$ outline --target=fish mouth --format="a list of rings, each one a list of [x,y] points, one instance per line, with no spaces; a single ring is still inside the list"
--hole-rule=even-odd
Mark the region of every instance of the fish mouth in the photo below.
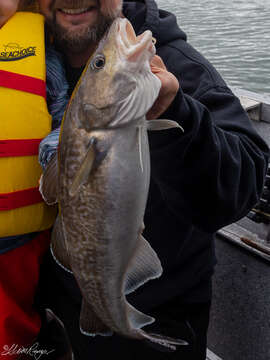
[[[156,52],[151,31],[148,30],[141,34],[142,35],[137,36],[130,22],[125,18],[118,18],[115,23],[115,29],[117,36],[117,43],[120,54],[129,62],[144,62],[145,60],[149,60],[154,56]]]

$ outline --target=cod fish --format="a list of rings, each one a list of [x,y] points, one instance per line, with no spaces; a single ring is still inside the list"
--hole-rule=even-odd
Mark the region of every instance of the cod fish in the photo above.
[[[51,203],[59,201],[59,213],[53,232],[51,249],[55,260],[68,271],[73,273],[80,288],[83,298],[80,317],[80,328],[82,333],[89,336],[100,335],[109,335],[114,332],[133,339],[143,339],[174,350],[176,345],[183,345],[187,343],[180,339],[174,339],[158,334],[150,334],[141,328],[154,322],[153,318],[139,311],[126,301],[126,295],[132,292],[149,280],[159,277],[163,271],[157,255],[142,235],[144,227],[143,222],[150,180],[150,160],[147,130],[161,130],[173,127],[180,127],[177,123],[167,120],[157,120],[147,121],[145,115],[158,96],[161,85],[160,81],[151,71],[149,63],[156,51],[152,39],[152,34],[149,30],[137,37],[132,26],[127,19],[117,18],[112,24],[89,61],[75,89],[63,120],[57,161],[52,162],[42,177],[40,189],[44,199]],[[58,177],[57,189],[53,186]]]

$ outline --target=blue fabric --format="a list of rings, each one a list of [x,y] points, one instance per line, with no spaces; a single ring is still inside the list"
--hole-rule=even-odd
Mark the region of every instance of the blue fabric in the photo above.
[[[48,45],[46,51],[47,80],[47,97],[48,109],[52,116],[52,131],[41,143],[39,149],[39,161],[43,169],[44,169],[57,149],[61,122],[63,115],[69,99],[67,92],[68,92],[68,86],[65,75],[65,71],[62,62],[61,56],[52,47]]]
[[[68,100],[67,92],[68,88],[68,85],[66,81],[64,68],[62,62],[60,55],[53,49],[49,45],[46,48],[46,72],[47,100],[48,109],[52,117],[52,128],[54,129],[60,126],[61,122]],[[32,233],[15,236],[0,238],[0,254],[2,254],[25,244],[40,233]],[[49,135],[49,141],[46,141],[41,145],[40,162],[43,167],[46,165],[55,151],[58,143],[59,129]]]
[[[36,236],[39,234],[35,232],[34,233],[24,234],[26,235],[12,236],[8,237],[0,238],[0,255],[5,253],[16,248],[25,244],[30,241]]]

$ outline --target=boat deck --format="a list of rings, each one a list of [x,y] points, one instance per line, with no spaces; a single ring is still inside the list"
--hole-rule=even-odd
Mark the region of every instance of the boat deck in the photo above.
[[[211,351],[208,349],[207,350],[207,356],[206,360],[222,360],[221,358],[216,355]]]
[[[208,345],[211,350],[207,354],[207,360],[263,360],[270,359],[270,301],[270,287],[269,283],[270,271],[270,167],[268,170],[263,193],[259,202],[248,215],[239,221],[224,228],[218,232],[216,239],[216,251],[217,263],[213,283],[213,294],[211,316],[208,334]],[[255,94],[241,89],[232,89],[247,112],[255,128],[265,141],[270,145],[270,95]]]

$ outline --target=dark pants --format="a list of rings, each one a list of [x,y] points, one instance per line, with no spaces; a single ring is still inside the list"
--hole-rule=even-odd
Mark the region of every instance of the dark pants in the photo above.
[[[140,341],[127,339],[116,335],[109,337],[88,337],[81,334],[79,328],[79,319],[81,303],[81,297],[80,292],[72,275],[68,273],[58,266],[50,256],[48,256],[43,266],[40,287],[39,301],[41,306],[50,308],[63,322],[67,331],[73,351],[76,360],[106,360],[112,357],[117,357],[118,360],[141,360],[145,358],[157,360],[169,359],[190,360],[206,360],[206,355],[207,331],[209,320],[210,303],[184,303],[179,299],[175,299],[147,313],[156,318],[156,322],[144,329],[155,333],[186,340],[190,344],[187,346],[179,346],[175,352],[162,352],[151,346],[153,345]]]

